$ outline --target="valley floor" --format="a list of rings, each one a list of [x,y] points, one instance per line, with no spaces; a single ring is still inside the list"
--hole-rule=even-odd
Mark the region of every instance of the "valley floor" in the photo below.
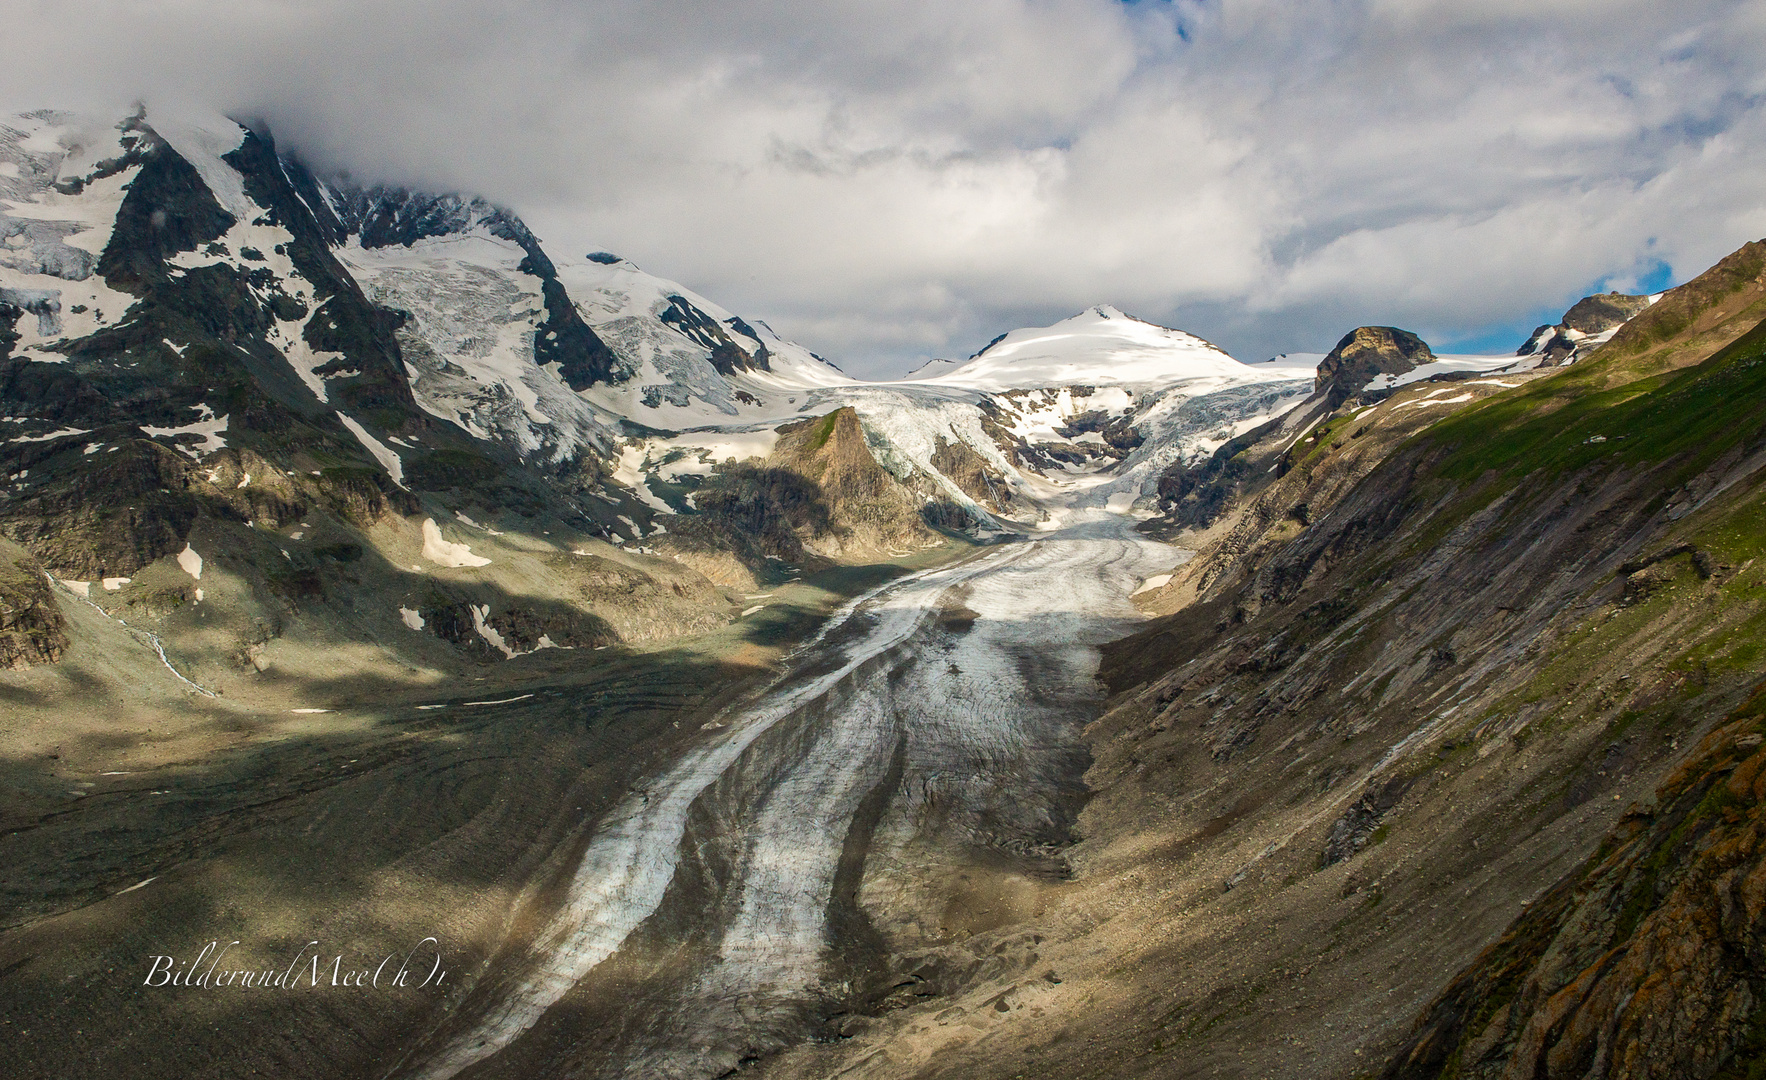
[[[970,549],[959,544],[881,566],[834,568],[775,589],[766,608],[712,633],[645,649],[545,650],[451,681],[396,665],[311,672],[258,685],[237,679],[225,697],[208,697],[182,685],[151,648],[78,599],[59,597],[73,643],[63,664],[0,675],[0,1040],[12,1076],[381,1075],[460,1001],[491,959],[522,940],[530,911],[547,909],[554,883],[621,799],[703,740],[702,723],[776,678],[781,659],[853,596]],[[159,955],[185,965],[237,940],[216,970],[301,966],[323,952],[321,985],[294,991],[145,985]],[[331,987],[332,967],[406,952],[430,936],[441,939],[446,979],[424,990]]]
[[[1279,849],[1321,816],[1316,802],[1276,811],[1283,763],[1160,798],[1116,783],[1118,715],[1081,737],[1103,708],[1096,647],[1135,628],[1130,592],[1184,557],[1104,510],[1057,510],[1041,532],[899,577],[846,571],[789,625],[738,627],[667,650],[544,656],[552,670],[493,679],[454,699],[377,688],[378,701],[243,733],[212,721],[167,737],[180,758],[144,765],[137,750],[75,737],[45,777],[14,757],[15,785],[67,785],[62,806],[8,832],[5,876],[19,916],[0,940],[0,1031],[27,1075],[555,1076],[709,1078],[737,1070],[771,1076],[1357,1076],[1392,1048],[1431,992],[1581,854],[1581,840],[1620,812],[1618,801],[1594,802],[1521,854],[1479,854],[1477,818],[1502,812],[1507,788],[1478,781],[1479,760],[1449,762],[1425,825],[1382,848],[1379,880],[1362,863],[1319,874]],[[323,968],[298,988],[145,986],[159,955],[205,970],[207,942],[233,946],[217,968]],[[333,987],[332,958],[366,967],[415,949],[427,975],[433,936],[440,941],[441,986]],[[1442,844],[1464,856],[1453,865],[1401,868]]]
[[[793,659],[788,675],[755,699],[713,719],[710,738],[626,797],[599,828],[549,922],[538,930],[532,965],[463,1011],[480,1017],[459,1027],[433,1057],[413,1059],[417,1075],[711,1077],[790,1044],[826,1034],[888,1000],[904,967],[916,969],[911,985],[971,982],[976,968],[1014,966],[1035,949],[1018,939],[1012,954],[974,952],[978,933],[1016,922],[1018,902],[1065,872],[1060,854],[1083,796],[1081,726],[1099,710],[1096,648],[1137,615],[1125,598],[1143,578],[1173,562],[1172,550],[1134,534],[1130,520],[1091,511],[1067,527],[884,587],[854,603]]]
[[[97,739],[98,717],[68,717],[64,757],[8,760],[13,788],[38,791],[4,838],[12,926],[0,938],[0,1030],[29,1075],[715,1076],[801,1043],[843,1042],[892,1012],[1017,974],[1038,962],[1034,918],[1042,893],[1064,881],[1089,758],[1080,731],[1102,708],[1097,649],[1140,619],[1128,594],[1181,556],[1134,531],[1135,520],[1100,510],[1057,509],[1036,533],[919,570],[830,571],[818,603],[795,605],[792,625],[746,625],[664,650],[526,656],[457,697],[388,685],[308,688],[332,710],[305,709],[249,730],[224,718],[249,708],[202,699],[151,760],[128,738]],[[336,972],[414,950],[426,975],[437,960],[449,974],[432,986],[332,986]],[[298,988],[152,984],[233,969],[294,970]],[[15,745],[39,741],[48,718],[16,686]]]

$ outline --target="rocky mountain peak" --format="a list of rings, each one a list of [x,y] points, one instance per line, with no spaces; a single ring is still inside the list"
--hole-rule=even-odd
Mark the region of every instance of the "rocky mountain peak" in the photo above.
[[[1569,309],[1561,322],[1564,327],[1588,334],[1604,332],[1628,320],[1650,305],[1649,295],[1629,295],[1613,292],[1606,294],[1585,297]]]
[[[1539,356],[1538,366],[1555,366],[1572,362],[1589,349],[1605,342],[1624,324],[1655,302],[1650,295],[1631,295],[1611,292],[1584,297],[1569,309],[1559,323],[1540,325],[1516,352],[1517,356]]]
[[[1401,375],[1436,359],[1426,342],[1410,331],[1388,326],[1362,326],[1345,335],[1318,366],[1317,389],[1327,394],[1332,408],[1342,404],[1378,375]]]

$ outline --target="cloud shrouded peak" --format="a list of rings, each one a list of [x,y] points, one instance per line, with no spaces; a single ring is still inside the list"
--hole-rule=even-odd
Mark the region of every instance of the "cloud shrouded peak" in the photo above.
[[[1689,276],[1765,229],[1766,2],[1274,0],[1121,4],[1086,0],[860,3],[269,2],[68,0],[11,5],[12,60],[0,77],[8,107],[116,108],[132,100],[195,102],[262,121],[314,163],[372,180],[473,190],[516,208],[558,253],[609,249],[692,286],[863,373],[895,373],[927,355],[966,355],[1004,328],[1047,324],[1099,301],[1198,332],[1243,356],[1326,346],[1349,325],[1407,325],[1443,343],[1531,320],[1594,287]]]

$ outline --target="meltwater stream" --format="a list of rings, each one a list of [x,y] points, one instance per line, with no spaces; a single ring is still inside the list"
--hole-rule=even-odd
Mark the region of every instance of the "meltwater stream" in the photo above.
[[[911,822],[914,803],[940,802],[942,827],[975,834],[961,839],[1023,849],[1035,844],[1043,805],[1027,787],[1054,780],[1078,749],[1078,729],[1095,708],[1096,645],[1118,635],[1136,612],[1127,598],[1142,578],[1174,562],[1172,549],[1137,536],[1126,519],[1096,510],[1059,532],[997,548],[966,562],[902,579],[849,603],[791,662],[792,671],[703,744],[616,808],[589,843],[561,908],[537,937],[537,963],[473,1028],[428,1061],[419,1076],[447,1080],[511,1045],[658,910],[675,876],[694,809],[738,839],[708,958],[676,993],[676,1003],[638,1026],[645,1035],[623,1056],[626,1077],[714,1077],[734,1067],[746,1047],[782,1044],[778,1036],[813,1003],[827,967],[831,895],[846,838],[860,805],[896,767],[900,778],[890,795],[893,820]],[[897,846],[913,844],[912,826],[891,834]]]

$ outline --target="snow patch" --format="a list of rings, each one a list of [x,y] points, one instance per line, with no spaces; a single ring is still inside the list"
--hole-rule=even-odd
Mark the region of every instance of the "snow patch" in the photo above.
[[[12,438],[9,442],[20,443],[44,442],[65,437],[86,434],[90,429],[65,428],[37,436],[23,436]],[[84,453],[90,454],[94,452],[89,446]]]
[[[228,444],[221,434],[228,429],[228,415],[215,417],[207,403],[197,406],[200,419],[190,424],[178,427],[158,427],[141,424],[139,429],[151,437],[171,437],[177,450],[195,459],[223,448]],[[185,435],[201,435],[201,441],[194,448],[178,442],[178,438]]]
[[[1131,595],[1137,595],[1164,587],[1172,580],[1173,574],[1167,573],[1147,578]]]
[[[488,526],[479,523],[470,517],[459,511],[455,511],[455,515],[456,519],[473,528],[477,528],[491,536],[499,536],[504,535],[504,533]]]
[[[244,141],[246,129],[217,112],[188,108],[175,113],[156,107],[148,120],[149,125],[182,157],[197,171],[218,202],[237,219],[248,222],[262,212],[245,193],[243,177],[221,158],[239,148]]]
[[[1476,395],[1470,391],[1453,397],[1439,397],[1432,395],[1428,397],[1402,403],[1393,408],[1400,409],[1408,407],[1421,407],[1461,403],[1472,400]]]
[[[439,527],[432,518],[427,518],[422,526],[423,536],[422,556],[438,565],[451,568],[488,566],[492,560],[471,553],[469,545],[443,540]]]
[[[187,543],[184,549],[175,557],[179,566],[194,579],[200,580],[202,574],[203,558]]]
[[[402,461],[397,454],[367,432],[363,426],[353,418],[339,411],[336,415],[341,422],[383,467],[396,484],[403,488],[402,471]]]
[[[1450,354],[1437,356],[1436,360],[1399,375],[1383,374],[1376,376],[1362,388],[1364,392],[1393,390],[1441,374],[1453,372],[1490,372],[1516,365],[1517,358],[1511,354],[1492,355]]]
[[[674,509],[653,493],[647,485],[647,479],[641,471],[646,456],[644,444],[628,444],[621,449],[618,465],[613,477],[616,481],[632,489],[641,502],[662,514],[674,514]],[[621,520],[631,524],[630,519],[622,516]]]
[[[420,613],[412,609],[400,606],[398,610],[401,618],[405,625],[414,631],[422,631],[426,623]]]
[[[479,636],[504,654],[506,658],[513,659],[519,654],[507,645],[499,631],[488,625],[489,605],[468,605],[473,617],[474,627]]]

